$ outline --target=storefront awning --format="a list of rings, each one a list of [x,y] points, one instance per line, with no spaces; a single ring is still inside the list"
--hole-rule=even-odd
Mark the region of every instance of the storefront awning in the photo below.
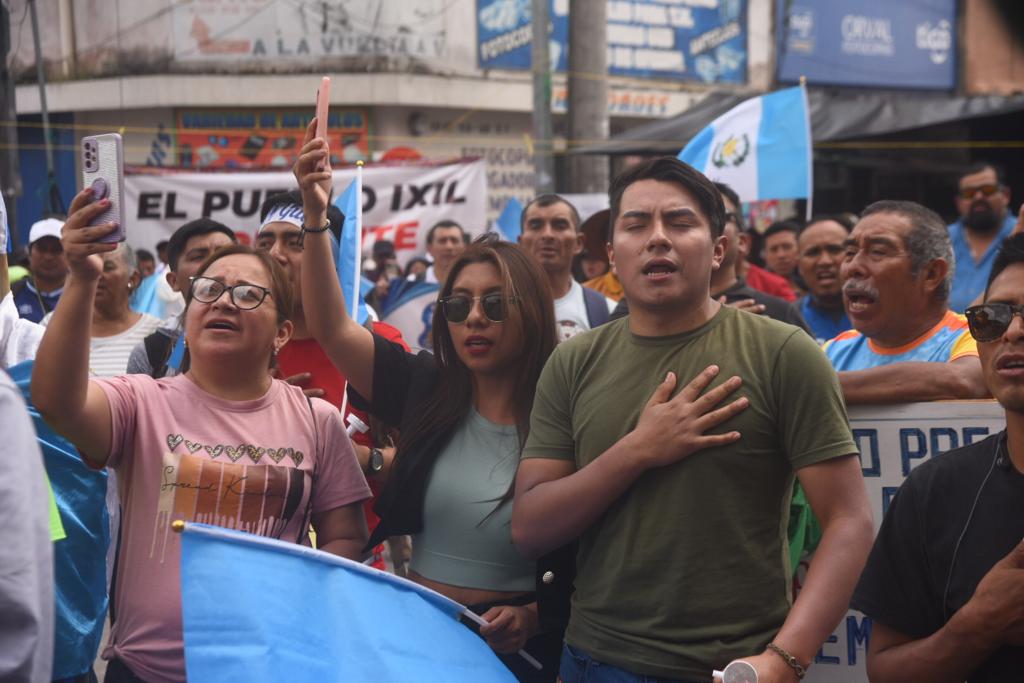
[[[1010,113],[1024,110],[1024,95],[959,97],[947,94],[906,91],[838,91],[810,88],[808,94],[812,123],[812,135],[814,143],[856,139],[912,130],[938,124]],[[698,104],[679,115],[631,129],[603,143],[577,148],[570,153],[619,155],[632,154],[676,154],[686,142],[717,117],[752,95],[713,92]]]

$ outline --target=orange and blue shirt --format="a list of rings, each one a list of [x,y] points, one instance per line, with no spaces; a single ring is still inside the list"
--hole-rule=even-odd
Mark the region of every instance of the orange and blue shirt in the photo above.
[[[978,356],[976,341],[971,337],[965,316],[947,310],[941,321],[922,336],[901,347],[889,348],[879,346],[856,330],[849,330],[840,334],[825,344],[823,348],[836,371],[853,371],[903,362],[951,362],[963,357]]]

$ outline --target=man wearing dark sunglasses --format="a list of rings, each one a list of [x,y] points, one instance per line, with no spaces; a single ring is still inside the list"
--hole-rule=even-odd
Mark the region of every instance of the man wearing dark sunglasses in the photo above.
[[[999,245],[1013,230],[1017,217],[1009,210],[1010,190],[1004,183],[1001,170],[993,164],[982,162],[969,166],[959,180],[955,202],[960,218],[948,227],[956,259],[956,267],[950,300],[950,309],[960,313],[982,293]]]
[[[872,683],[904,683],[948,681],[982,683],[1020,680],[1024,654],[1024,500],[1024,235],[1014,235],[997,254],[982,304],[966,309],[971,332],[977,342],[987,387],[1005,410],[1007,430],[929,460],[912,471],[891,502],[851,604],[873,619],[867,664]]]

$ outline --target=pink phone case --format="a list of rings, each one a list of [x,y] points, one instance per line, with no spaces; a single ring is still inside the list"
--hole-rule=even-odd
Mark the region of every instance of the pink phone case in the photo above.
[[[322,138],[326,138],[330,92],[330,78],[325,76],[322,79],[320,87],[317,94],[316,113],[317,121],[316,136]]]
[[[126,241],[123,196],[124,182],[122,137],[117,133],[100,135],[83,137],[81,145],[83,180],[83,187],[92,187],[94,201],[105,198],[110,200],[110,208],[91,221],[90,226],[115,221],[119,228],[99,240],[106,243]]]

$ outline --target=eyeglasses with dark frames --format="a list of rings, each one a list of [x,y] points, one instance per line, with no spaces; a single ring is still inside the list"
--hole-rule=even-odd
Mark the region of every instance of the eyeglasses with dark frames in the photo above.
[[[191,282],[190,290],[192,298],[203,303],[211,304],[216,301],[227,291],[233,304],[239,309],[248,310],[254,309],[262,304],[267,296],[272,296],[271,290],[262,286],[246,283],[229,286],[213,278],[199,276],[190,278]]]

